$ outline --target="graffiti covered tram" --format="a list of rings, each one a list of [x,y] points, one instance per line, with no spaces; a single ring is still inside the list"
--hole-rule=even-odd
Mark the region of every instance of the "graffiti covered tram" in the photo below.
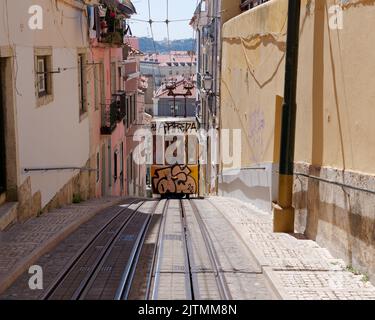
[[[196,118],[184,118],[186,117],[174,118],[154,118],[152,122],[153,144],[153,163],[151,167],[151,181],[153,194],[161,196],[163,198],[181,198],[199,194],[199,160],[198,126]]]

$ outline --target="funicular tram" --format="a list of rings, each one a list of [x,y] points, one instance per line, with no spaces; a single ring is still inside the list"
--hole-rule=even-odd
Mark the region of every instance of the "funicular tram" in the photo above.
[[[158,195],[164,198],[190,198],[190,196],[199,194],[199,159],[198,124],[195,117],[167,117],[165,118],[153,118],[151,125],[153,136],[153,163],[151,167],[151,177],[152,191],[154,195]]]

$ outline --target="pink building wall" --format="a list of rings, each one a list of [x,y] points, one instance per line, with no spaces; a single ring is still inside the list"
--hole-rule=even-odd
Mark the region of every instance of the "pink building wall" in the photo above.
[[[102,85],[97,77],[94,73],[95,65],[99,63],[103,63],[103,65],[99,64],[99,68],[104,67],[104,79],[105,103],[109,104],[112,98],[111,85],[111,63],[116,61],[116,91],[119,90],[118,85],[119,81],[118,68],[119,64],[123,59],[122,48],[110,47],[107,45],[96,43],[92,48],[90,55],[89,65],[91,65],[93,81],[91,81],[91,90],[92,94],[89,96],[91,112],[90,111],[91,121],[90,135],[91,153],[96,155],[99,151],[100,157],[99,173],[100,178],[96,183],[96,197],[107,195],[118,196],[126,194],[125,187],[121,191],[120,169],[121,171],[121,142],[124,146],[123,159],[126,159],[125,127],[123,122],[118,122],[116,128],[110,136],[102,135],[100,130],[102,123],[102,117],[101,104],[97,110],[93,110],[95,103],[95,81],[97,83],[99,99],[101,100],[101,91]],[[116,150],[118,153],[118,161],[117,180],[114,179],[114,155]],[[123,184],[125,185],[125,164],[124,166]],[[109,152],[111,160],[109,161]],[[104,180],[102,175],[105,174]],[[103,150],[105,153],[103,156]],[[105,185],[103,188],[103,182]]]

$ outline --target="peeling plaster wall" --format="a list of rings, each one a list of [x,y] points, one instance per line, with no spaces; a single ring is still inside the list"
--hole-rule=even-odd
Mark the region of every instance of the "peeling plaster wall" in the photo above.
[[[375,190],[375,127],[372,122],[375,117],[375,91],[370,89],[375,86],[375,60],[371,58],[375,51],[374,19],[375,1],[351,1],[343,8],[344,28],[337,30],[329,28],[329,7],[336,4],[334,0],[321,1],[303,0],[301,10],[300,46],[298,76],[296,147],[295,161],[302,165],[297,167],[311,175],[328,176],[334,181]],[[277,96],[283,96],[287,10],[287,0],[273,0],[229,20],[223,27],[223,38],[221,118],[222,128],[242,129],[242,168],[258,166],[272,162],[277,169],[279,137],[278,124],[280,115]],[[297,209],[297,228],[358,268],[373,277],[375,261],[374,249],[375,245],[375,196],[366,192],[343,189],[332,183],[324,183],[315,179],[296,177],[295,190],[295,205]],[[277,185],[277,172],[268,170],[270,183],[261,195],[256,196],[255,202],[265,198],[270,189],[274,199]],[[247,185],[231,190],[225,190],[227,194],[246,193]],[[259,184],[256,179],[250,185]],[[299,179],[304,180],[298,188]],[[255,201],[248,196],[248,201]]]

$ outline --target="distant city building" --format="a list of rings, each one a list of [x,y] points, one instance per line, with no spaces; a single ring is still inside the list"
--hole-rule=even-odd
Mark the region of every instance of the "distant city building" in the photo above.
[[[140,66],[141,73],[146,76],[154,77],[154,83],[156,88],[161,86],[168,78],[173,77],[183,76],[188,77],[195,74],[196,71],[197,59],[194,53],[187,51],[173,51],[169,54],[147,54],[141,59]]]
[[[191,95],[182,96],[188,92],[184,87],[185,83],[184,78],[181,77],[177,80],[176,87],[177,88],[172,91],[178,96],[174,97],[169,95],[169,90],[164,86],[160,87],[158,91],[157,91],[153,100],[154,104],[153,113],[154,117],[196,117],[196,86],[190,91]]]

